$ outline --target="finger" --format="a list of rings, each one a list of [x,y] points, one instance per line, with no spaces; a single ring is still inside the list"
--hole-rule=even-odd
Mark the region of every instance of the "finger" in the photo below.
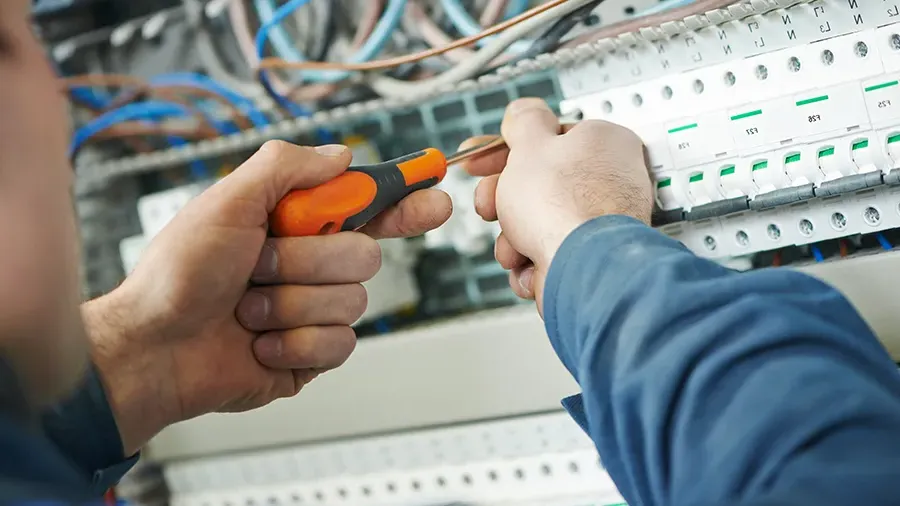
[[[521,267],[529,263],[529,259],[513,248],[507,237],[502,232],[495,242],[495,257],[498,262],[504,269],[511,270]]]
[[[495,221],[498,219],[496,205],[496,191],[499,180],[499,175],[494,175],[483,178],[477,185],[474,199],[476,211],[481,218],[486,221]]]
[[[533,98],[524,98],[513,101],[507,108],[501,126],[502,137],[513,150],[518,146],[537,146],[558,135],[560,128],[559,120],[543,99]]]
[[[298,284],[311,285],[357,283],[369,280],[377,273],[381,266],[381,250],[378,242],[363,233],[345,232],[331,235],[307,237],[269,238],[264,245],[251,279],[255,284]]]
[[[342,173],[349,166],[352,156],[350,150],[344,145],[329,145],[314,147],[299,146],[283,141],[267,141],[256,153],[237,169],[219,182],[210,190],[229,199],[246,200],[263,203],[267,212],[271,213],[278,201],[293,189],[312,188],[332,179]]]
[[[396,205],[386,210],[366,225],[360,231],[376,239],[408,237],[413,237],[421,235],[442,225],[448,220],[452,212],[452,202],[447,194],[439,190],[421,190],[412,193]]]
[[[510,272],[510,285],[514,293],[522,299],[531,300],[535,299],[534,290],[534,264],[528,264],[515,269]]]
[[[509,153],[509,147],[503,146],[464,160],[460,165],[469,174],[475,176],[486,176],[500,173],[506,164]],[[484,144],[495,139],[495,136],[477,136],[468,139],[460,145],[459,150],[460,151]]]
[[[247,291],[239,302],[235,313],[242,326],[251,331],[258,332],[289,329],[314,325],[349,325],[357,321],[363,314],[367,306],[367,291],[360,283],[339,285],[308,286],[300,285],[284,285],[253,288]]]
[[[354,330],[348,326],[312,326],[283,331],[275,331],[264,334],[254,341],[253,348],[258,361],[268,367],[278,369],[309,369],[328,370],[336,368],[345,362],[355,348],[356,338]]]

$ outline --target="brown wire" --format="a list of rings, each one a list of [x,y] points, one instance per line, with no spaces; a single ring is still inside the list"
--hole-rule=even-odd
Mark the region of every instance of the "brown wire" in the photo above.
[[[136,121],[132,122],[124,122],[119,124],[114,127],[99,133],[93,138],[96,140],[103,140],[122,139],[134,137],[151,136],[175,136],[182,137],[189,140],[202,140],[209,137],[194,127],[174,126],[170,125],[165,127]]]
[[[402,65],[413,63],[457,49],[469,46],[485,38],[505,30],[566,2],[570,0],[550,0],[545,3],[537,6],[515,17],[490,27],[477,34],[459,39],[447,45],[438,47],[407,55],[360,63],[322,62],[289,62],[279,58],[265,58],[260,62],[259,70],[285,69],[294,70],[333,70],[356,71],[372,71],[388,69]]]
[[[210,91],[190,86],[178,85],[152,86],[142,79],[120,74],[87,74],[83,75],[59,78],[66,88],[81,87],[94,87],[99,86],[125,88],[131,88],[120,98],[114,101],[107,109],[108,110],[132,103],[146,96],[157,96],[178,104],[189,110],[207,131],[215,131],[215,127],[208,120],[205,114],[188,100],[183,99],[184,96],[190,96],[206,98],[217,102],[229,111],[229,118],[241,129],[248,129],[254,126],[246,115],[226,99]]]

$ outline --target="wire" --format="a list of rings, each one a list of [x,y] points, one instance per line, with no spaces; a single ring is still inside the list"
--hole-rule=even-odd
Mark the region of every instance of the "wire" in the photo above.
[[[281,57],[295,61],[303,61],[307,58],[296,46],[296,44],[281,24],[288,16],[301,7],[307,4],[311,0],[290,0],[277,9],[273,0],[253,0],[253,4],[256,10],[262,25],[258,33],[266,32],[261,44],[258,34],[256,41],[258,52],[268,39],[277,54]]]
[[[781,250],[779,250],[774,253],[772,260],[771,266],[774,267],[778,267],[782,265],[782,254]]]
[[[323,62],[291,62],[276,58],[265,58],[260,63],[260,69],[315,70],[372,71],[388,69],[411,63],[416,63],[427,58],[438,56],[450,51],[476,43],[477,41],[521,24],[552,9],[555,15],[541,18],[541,22],[528,25],[529,29],[516,32],[519,37],[540,25],[565,14],[584,4],[584,0],[550,0],[519,15],[491,27],[478,34],[460,39],[448,45],[402,56],[367,62],[353,63]],[[567,8],[557,11],[554,9],[566,4]]]
[[[512,28],[505,31],[487,46],[479,51],[471,58],[461,63],[448,71],[433,78],[416,82],[407,82],[377,74],[367,75],[367,81],[379,95],[387,97],[406,97],[432,94],[447,86],[451,86],[476,74],[498,56],[512,43],[531,31],[577,10],[595,0],[564,0],[560,2],[544,4],[551,7],[514,24]]]
[[[228,4],[228,15],[238,46],[246,61],[251,68],[257,68],[259,61],[256,50],[256,44],[250,30],[247,13],[243,1],[233,0]],[[276,74],[268,74],[268,78],[271,86],[279,95],[289,95],[291,99],[300,102],[312,102],[320,100],[336,92],[339,88],[332,84],[316,84],[303,86],[293,89]],[[352,49],[358,49],[370,35],[378,21],[384,4],[384,0],[366,0],[366,7],[351,44]]]
[[[466,9],[459,0],[441,0],[441,4],[448,18],[456,29],[464,36],[471,36],[476,35],[484,31],[484,28],[474,19],[470,15]],[[510,45],[509,49],[514,52],[518,53],[526,51],[531,43],[524,41],[517,41]],[[490,37],[479,40],[478,46],[483,46],[491,41]]]
[[[402,19],[407,0],[388,0],[386,8],[369,36],[358,50],[348,58],[349,64],[359,64],[369,61],[382,51]],[[265,22],[260,28],[256,36],[257,56],[262,60],[261,67],[270,58],[263,59],[265,43],[270,38],[270,32],[295,10],[306,4],[310,0],[290,0],[277,9],[268,19],[261,15]],[[318,82],[336,82],[344,80],[350,76],[350,72],[340,68],[333,69],[329,72],[316,71],[307,66],[298,70],[313,70],[302,73],[303,80]],[[289,63],[298,64],[313,64],[317,62],[308,62],[299,54]]]
[[[495,67],[486,70],[484,73],[492,72],[505,65],[513,65],[523,60],[536,58],[540,55],[551,51],[558,46],[561,40],[575,27],[582,23],[592,15],[593,11],[606,0],[594,0],[580,8],[561,18],[548,29],[539,37],[531,43],[527,50],[520,53],[510,60],[498,63]]]
[[[816,262],[822,262],[824,261],[824,257],[820,249],[815,245],[810,245],[810,249],[814,257]]]
[[[880,232],[875,235],[880,245],[884,250],[889,251],[893,249],[893,247],[889,240]]]
[[[483,10],[478,23],[483,26],[490,26],[500,21],[504,16],[508,8],[512,9],[518,7],[522,7],[519,11],[514,13],[513,15],[521,14],[527,7],[527,2],[517,1],[516,3],[521,5],[509,5],[508,0],[489,0]]]
[[[74,135],[69,150],[69,158],[74,158],[83,146],[94,137],[122,123],[137,119],[156,121],[172,117],[189,117],[194,116],[190,110],[179,105],[165,102],[150,101],[137,104],[128,104],[122,107],[103,114],[77,130]],[[192,171],[198,177],[205,177],[205,166],[201,163],[191,164]],[[187,139],[169,135],[168,139],[170,143],[177,146],[187,144]]]
[[[231,118],[240,129],[246,129],[251,127],[252,123],[244,116],[242,111],[221,95],[206,88],[188,84],[174,84],[154,87],[145,80],[128,75],[112,74],[89,74],[85,75],[59,78],[62,85],[70,89],[88,89],[100,86],[126,88],[131,89],[123,92],[102,106],[94,109],[104,111],[137,101],[147,94],[163,98],[194,111],[194,115],[204,126],[215,127],[215,120],[210,118],[202,109],[198,109],[189,101],[181,100],[182,95],[207,98],[218,102],[228,110],[234,113]]]
[[[843,240],[839,240],[839,253],[841,257],[845,257],[848,256],[849,250],[847,241]]]
[[[73,157],[88,140],[120,123],[137,119],[152,120],[158,120],[170,117],[192,117],[191,111],[179,105],[166,102],[153,101],[136,104],[128,104],[120,108],[104,113],[75,131],[69,152]]]
[[[185,72],[160,75],[153,77],[150,81],[150,85],[154,87],[180,86],[200,89],[224,98],[252,122],[255,127],[265,126],[270,124],[269,118],[258,109],[252,100],[234,91],[212,79],[201,74]]]
[[[408,26],[407,32],[414,28],[426,43],[431,47],[438,47],[450,44],[454,41],[427,13],[418,0],[412,0],[407,6],[404,20]],[[460,48],[447,52],[443,56],[455,63],[460,63],[474,54],[472,50],[468,48]]]
[[[575,38],[565,43],[560,47],[569,48],[602,39],[611,38],[625,33],[636,32],[643,28],[658,26],[670,22],[680,21],[691,16],[726,7],[733,4],[736,0],[696,0],[691,4],[673,8],[668,8],[662,12],[652,13],[648,15],[641,16],[603,27]],[[669,0],[670,3],[678,0]]]
[[[252,79],[238,77],[231,72],[222,61],[212,37],[205,26],[201,23],[203,10],[203,6],[200,0],[181,0],[189,18],[194,18],[193,45],[196,50],[205,70],[212,78],[237,91],[251,97],[257,97],[262,91],[258,84]],[[229,5],[229,13],[232,5],[242,4],[244,0],[230,0]]]

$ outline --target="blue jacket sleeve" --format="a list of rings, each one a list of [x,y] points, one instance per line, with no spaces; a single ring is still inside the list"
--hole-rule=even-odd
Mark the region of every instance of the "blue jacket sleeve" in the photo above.
[[[100,379],[95,369],[91,368],[79,389],[69,398],[50,409],[42,416],[42,426],[46,435],[91,485],[93,492],[98,495],[102,494],[120,480],[138,460],[138,455],[126,458],[117,426]]]
[[[900,373],[872,332],[840,293],[812,277],[787,269],[766,269],[741,274],[695,256],[679,243],[628,217],[609,216],[590,221],[569,236],[553,260],[544,292],[545,323],[555,350],[581,387],[582,395],[563,402],[594,441],[607,470],[630,505],[759,504],[895,504],[900,490]]]

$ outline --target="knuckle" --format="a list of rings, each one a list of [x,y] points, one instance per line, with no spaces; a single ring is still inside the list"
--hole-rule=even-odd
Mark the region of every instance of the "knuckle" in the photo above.
[[[259,148],[259,152],[271,157],[274,159],[278,159],[286,155],[295,146],[287,141],[279,140],[268,140]]]
[[[507,107],[507,113],[513,115],[537,109],[543,109],[547,108],[546,102],[542,99],[533,97],[525,97],[514,100]]]

